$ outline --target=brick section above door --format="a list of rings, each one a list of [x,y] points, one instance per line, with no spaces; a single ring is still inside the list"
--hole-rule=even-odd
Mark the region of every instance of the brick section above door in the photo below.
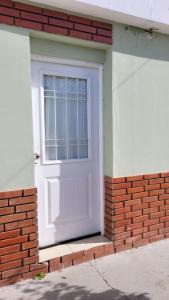
[[[67,36],[77,38],[84,40],[94,41],[99,43],[112,44],[112,24],[101,22],[99,21],[72,15],[65,13],[40,7],[25,4],[11,1],[12,0],[0,0],[0,23],[22,27],[33,30],[41,31],[49,33]]]
[[[23,278],[29,278],[34,276],[42,271],[47,273],[48,269],[48,264],[38,264],[39,258],[38,238],[37,219],[37,200],[36,191],[35,187],[30,189],[19,190],[8,192],[0,192],[0,287],[4,285],[19,281]]]
[[[163,173],[117,178],[105,177],[105,235],[114,242],[115,252],[117,252],[140,246],[169,237],[169,172],[167,173]]]

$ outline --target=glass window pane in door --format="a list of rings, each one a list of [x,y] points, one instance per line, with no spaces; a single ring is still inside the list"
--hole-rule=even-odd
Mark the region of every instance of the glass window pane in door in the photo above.
[[[65,77],[50,75],[44,75],[44,108],[45,114],[44,118],[45,124],[45,156],[46,160],[58,160],[81,159],[88,158],[88,116],[87,107],[88,103],[87,96],[87,80],[78,78]]]

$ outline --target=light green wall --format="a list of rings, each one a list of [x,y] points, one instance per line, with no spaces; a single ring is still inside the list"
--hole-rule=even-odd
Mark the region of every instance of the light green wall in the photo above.
[[[126,31],[124,25],[114,24],[113,31],[113,46],[105,49],[95,49],[93,43],[91,48],[87,42],[80,46],[77,41],[72,40],[72,44],[61,41],[54,40],[54,36],[48,35],[41,36],[37,34],[33,36],[29,31],[19,29],[1,25],[0,32],[1,49],[0,54],[0,134],[1,138],[0,149],[0,191],[11,189],[28,187],[34,185],[33,138],[31,92],[31,57],[30,52],[33,54],[103,63],[104,69],[104,175],[116,177],[164,171],[169,170],[169,136],[168,132],[169,124],[169,36],[156,33],[152,40],[148,40],[144,32],[132,30]]]
[[[1,25],[0,28],[0,139],[0,191],[14,189],[24,187],[29,187],[34,186],[33,169],[33,151],[32,128],[31,92],[30,60],[30,51],[29,36],[21,30],[15,29]]]
[[[111,84],[111,60],[107,59],[105,49],[95,49],[93,43],[91,49],[89,42],[83,43],[84,47],[78,45],[76,41],[72,40],[72,45],[64,43],[53,40],[54,37],[50,35],[44,35],[42,40],[36,33],[36,38],[32,37],[32,33],[28,31],[3,25],[0,25],[0,39],[1,43],[0,60],[0,80],[1,84],[0,93],[0,134],[1,138],[0,149],[0,191],[3,191],[34,186],[33,138],[32,117],[31,84],[31,53],[41,55],[94,62],[104,64],[106,59],[104,71],[105,76],[106,98],[110,103],[106,102],[111,108],[111,101],[108,92],[108,88]],[[110,110],[105,108],[106,115]],[[108,140],[106,133],[105,135],[106,142]],[[108,146],[105,151],[109,151]],[[110,59],[111,54],[108,55]]]
[[[143,31],[138,32],[134,29],[127,32],[123,25],[114,24],[113,31],[113,38],[114,42],[113,47],[113,129],[113,176],[116,177],[157,172],[169,170],[169,36],[156,33],[152,40],[148,39]]]
[[[112,176],[113,172],[113,116],[113,110],[112,103],[113,105],[112,98],[112,84],[113,80],[112,65],[112,60],[113,56],[112,53],[112,49],[110,48],[106,53],[106,57],[104,66],[103,79],[104,95],[103,104],[104,112],[103,117],[103,121],[104,147],[104,174],[108,176]]]
[[[87,47],[83,47],[76,45],[72,45],[55,41],[52,41],[48,39],[40,39],[31,37],[31,53],[43,56],[54,57],[66,59],[70,59],[77,60],[87,61],[99,63],[104,63],[105,59],[105,51],[103,50],[95,49]]]

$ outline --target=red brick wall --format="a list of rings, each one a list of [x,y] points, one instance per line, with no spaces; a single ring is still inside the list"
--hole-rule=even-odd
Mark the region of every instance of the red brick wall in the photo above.
[[[63,268],[85,262],[89,260],[113,253],[114,251],[114,247],[113,243],[99,246],[86,250],[55,258],[47,261],[43,263],[39,263],[39,254],[38,231],[37,208],[37,201],[36,188],[28,189],[6,192],[0,192],[0,287],[17,282],[23,279],[33,278],[41,272],[46,273],[59,270]]]
[[[47,272],[48,268],[45,264],[38,264],[38,256],[39,252],[38,245],[37,212],[37,201],[36,190],[34,187],[33,189],[29,189],[13,191],[9,192],[0,192],[0,286],[18,281],[24,278],[29,278],[35,275],[41,271]]]
[[[0,23],[22,27],[35,30],[42,31],[49,33],[62,35],[71,37],[80,38],[80,39],[92,41],[109,44],[112,44],[112,25],[107,23],[100,22],[98,21],[71,15],[64,13],[56,11],[34,6],[24,4],[10,1],[12,0],[0,0]]]
[[[105,177],[105,235],[114,242],[114,246],[116,252],[147,244],[148,243],[160,240],[169,237],[169,172],[167,173],[162,173],[129,177],[117,178]]]
[[[117,178],[105,177],[105,235],[114,243],[96,247],[86,251],[81,251],[68,255],[62,256],[39,264],[38,224],[37,226],[37,197],[35,188],[6,192],[0,192],[0,287],[9,284],[16,282],[22,279],[26,279],[34,277],[41,272],[47,273],[103,256],[142,245],[169,237],[169,173],[160,173],[156,174]]]

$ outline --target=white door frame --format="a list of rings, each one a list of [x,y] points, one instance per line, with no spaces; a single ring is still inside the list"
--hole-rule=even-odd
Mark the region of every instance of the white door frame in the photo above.
[[[100,229],[102,236],[104,233],[104,214],[105,216],[104,207],[104,182],[103,161],[103,65],[101,64],[95,63],[76,60],[65,59],[49,57],[45,56],[35,55],[34,54],[30,57],[32,61],[37,61],[49,63],[62,64],[72,66],[84,67],[89,68],[93,68],[98,70],[99,88],[99,183],[100,203]]]

